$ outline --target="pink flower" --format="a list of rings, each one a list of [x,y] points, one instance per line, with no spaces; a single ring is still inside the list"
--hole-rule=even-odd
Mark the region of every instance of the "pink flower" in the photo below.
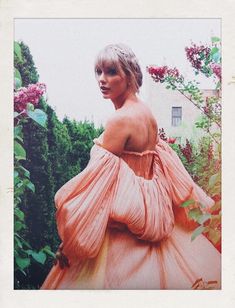
[[[221,65],[216,63],[211,63],[211,64],[210,66],[214,74],[221,80]]]
[[[147,71],[152,75],[153,78],[154,76],[155,81],[159,81],[163,80],[167,72],[167,66],[160,67],[152,66],[148,68],[147,67]]]
[[[35,105],[33,106],[37,106],[41,97],[46,91],[46,85],[43,83],[37,83],[35,84],[31,84],[27,86],[29,87],[22,87],[17,90],[14,95],[14,110],[18,112],[23,112],[23,114],[26,114],[22,111],[25,111],[28,103]]]
[[[204,45],[198,46],[195,45],[197,44],[192,44],[192,47],[186,47],[185,49],[187,58],[195,69],[198,70],[199,70],[203,67],[204,63],[203,64],[204,60],[208,60],[211,51],[209,47],[205,47]]]
[[[167,141],[169,144],[174,144],[176,140],[176,138],[173,138],[169,137]]]
[[[180,78],[184,78],[183,77],[179,75],[179,72],[177,68],[172,68],[174,69],[169,68],[166,66],[159,67],[155,66],[149,66],[151,67],[147,67],[147,71],[156,82],[164,82],[167,77],[172,77],[176,79],[180,77]]]

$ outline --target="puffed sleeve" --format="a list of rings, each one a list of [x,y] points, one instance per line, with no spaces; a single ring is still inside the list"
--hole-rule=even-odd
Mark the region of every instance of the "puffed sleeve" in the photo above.
[[[160,139],[156,147],[156,151],[158,154],[164,174],[169,185],[170,194],[172,199],[176,220],[182,225],[191,229],[195,228],[196,224],[192,220],[190,221],[187,214],[189,210],[188,208],[181,208],[180,205],[184,202],[191,199],[195,201],[198,206],[200,206],[203,212],[210,212],[210,208],[214,205],[214,201],[194,182],[176,153],[167,143]]]
[[[91,258],[97,255],[102,244],[108,221],[111,201],[115,192],[115,181],[118,171],[120,162],[119,157],[112,154],[107,151],[103,151],[100,147],[94,145],[91,151],[90,161],[85,169],[80,173],[62,186],[57,192],[55,196],[55,203],[57,210],[56,215],[58,232],[60,237],[63,242],[63,252],[70,258]]]

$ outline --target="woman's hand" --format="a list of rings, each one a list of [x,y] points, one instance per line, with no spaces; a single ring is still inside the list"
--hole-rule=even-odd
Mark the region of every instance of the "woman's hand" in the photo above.
[[[57,252],[56,253],[56,257],[54,261],[54,265],[56,265],[59,261],[59,265],[61,269],[65,269],[63,268],[68,267],[70,266],[69,261],[65,254],[62,251],[63,247],[63,243],[61,243]]]

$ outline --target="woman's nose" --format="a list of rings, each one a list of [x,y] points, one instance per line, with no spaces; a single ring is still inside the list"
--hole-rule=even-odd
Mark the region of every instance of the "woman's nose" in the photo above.
[[[99,76],[98,78],[99,82],[103,84],[106,83],[106,79],[104,73],[102,72]]]

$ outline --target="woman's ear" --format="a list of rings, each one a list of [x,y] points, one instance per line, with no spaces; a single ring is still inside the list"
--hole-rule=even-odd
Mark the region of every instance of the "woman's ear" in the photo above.
[[[129,89],[131,86],[131,80],[130,76],[127,76],[127,85]]]

